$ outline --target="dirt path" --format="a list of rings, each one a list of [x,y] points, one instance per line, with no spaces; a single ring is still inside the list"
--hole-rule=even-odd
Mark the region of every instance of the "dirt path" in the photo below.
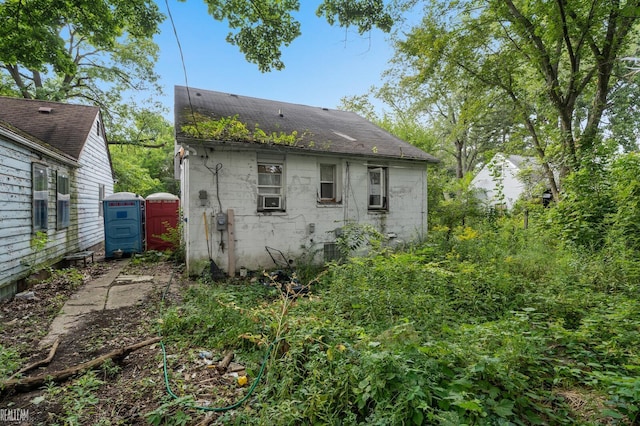
[[[47,283],[36,284],[33,288],[35,299],[16,299],[0,304],[0,346],[16,349],[20,353],[23,366],[45,358],[53,341],[59,337],[59,346],[50,364],[26,373],[32,376],[58,371],[88,361],[113,350],[136,343],[157,335],[157,322],[161,314],[162,306],[177,301],[180,287],[188,284],[174,268],[172,264],[162,262],[142,265],[123,265],[116,262],[97,262],[79,270],[84,276],[84,284],[77,289],[63,278]],[[166,399],[166,392],[162,378],[162,369],[159,361],[160,347],[153,345],[135,351],[116,363],[109,363],[95,373],[58,385],[49,385],[41,389],[23,393],[13,391],[0,393],[0,415],[28,413],[26,424],[148,424],[145,415],[159,407]]]

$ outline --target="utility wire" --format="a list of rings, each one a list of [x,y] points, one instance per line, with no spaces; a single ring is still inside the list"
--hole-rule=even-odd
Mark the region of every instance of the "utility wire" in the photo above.
[[[187,71],[185,63],[183,51],[181,45],[175,24],[169,5],[168,0],[164,0],[166,5],[168,14],[172,27],[176,40],[179,51],[184,75],[185,83],[190,110],[192,117],[193,123],[197,132],[199,137],[202,137],[198,127],[198,124],[196,119],[191,97]]]

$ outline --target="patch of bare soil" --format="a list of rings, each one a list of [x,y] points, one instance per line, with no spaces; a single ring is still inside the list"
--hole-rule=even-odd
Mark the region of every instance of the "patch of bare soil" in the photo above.
[[[182,424],[213,424],[220,414],[183,407],[170,398],[165,386],[161,344],[153,344],[130,352],[127,356],[108,362],[88,373],[81,373],[59,384],[50,383],[31,391],[7,390],[0,391],[0,409],[28,410],[28,421],[22,424],[36,425],[67,424],[91,425]],[[180,303],[180,288],[191,284],[173,264],[164,261],[151,264],[130,265],[121,273],[131,275],[149,275],[161,272],[173,274],[170,286],[156,289],[146,300],[135,306],[86,314],[78,327],[61,338],[54,356],[49,364],[24,373],[23,377],[47,375],[84,363],[118,349],[158,336],[158,321],[167,305]],[[76,289],[60,278],[49,282],[36,284],[31,289],[37,298],[29,300],[14,299],[0,304],[0,345],[18,350],[21,356],[22,367],[46,358],[50,348],[38,349],[38,341],[47,334],[49,326],[64,303]],[[194,348],[176,354],[177,348],[167,347],[172,390],[178,395],[194,395],[194,402],[201,405],[224,404],[240,399],[247,388],[240,388],[233,379],[220,375],[215,368],[215,361],[198,356],[200,349]],[[85,282],[105,273],[114,264],[109,262],[97,262],[79,270],[84,276]]]

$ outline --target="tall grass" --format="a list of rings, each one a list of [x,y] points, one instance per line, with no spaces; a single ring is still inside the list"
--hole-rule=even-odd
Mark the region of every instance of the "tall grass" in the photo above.
[[[503,218],[496,221],[452,229],[435,230],[426,242],[402,252],[380,252],[329,266],[312,288],[311,296],[293,301],[256,285],[195,288],[187,292],[185,306],[171,310],[164,320],[164,332],[177,340],[189,336],[189,342],[240,348],[249,353],[262,353],[266,343],[278,337],[284,338],[268,365],[267,375],[250,410],[228,414],[225,420],[239,424],[555,424],[632,424],[638,420],[640,353],[637,336],[640,329],[640,303],[637,297],[637,279],[640,261],[630,255],[615,256],[571,249],[558,244],[540,227],[533,226],[525,231],[516,219]]]

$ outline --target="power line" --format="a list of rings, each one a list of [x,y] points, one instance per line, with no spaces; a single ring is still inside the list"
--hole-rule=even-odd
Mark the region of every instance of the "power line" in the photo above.
[[[195,115],[190,93],[190,89],[188,81],[188,77],[183,52],[177,31],[170,9],[169,5],[168,0],[164,0],[166,5],[168,14],[172,27],[176,40],[179,51],[184,75],[185,83],[190,110],[192,117],[194,125],[199,136],[201,136],[200,132],[198,128],[198,124]]]

